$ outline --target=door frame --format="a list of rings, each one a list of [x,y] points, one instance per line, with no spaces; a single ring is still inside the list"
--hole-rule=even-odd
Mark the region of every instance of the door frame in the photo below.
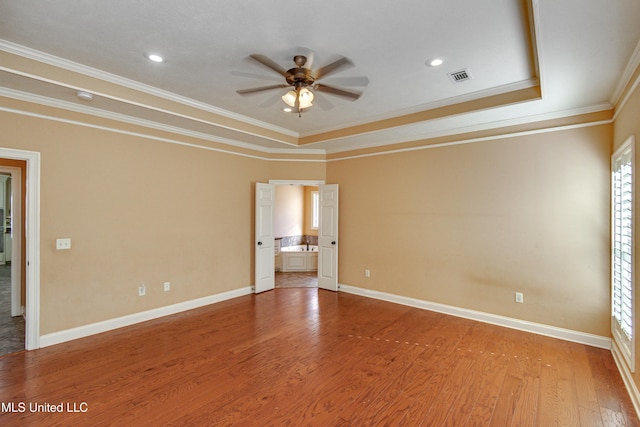
[[[293,185],[314,186],[325,185],[325,180],[269,180],[268,184],[279,185]]]
[[[32,350],[40,347],[40,217],[40,153],[38,152],[6,148],[0,148],[0,158],[26,161],[25,223],[24,227],[26,235],[26,257],[24,261],[26,265],[25,271],[26,279],[25,324],[25,350]]]

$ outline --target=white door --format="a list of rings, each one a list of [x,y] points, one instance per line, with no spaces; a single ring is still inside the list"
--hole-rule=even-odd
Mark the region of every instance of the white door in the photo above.
[[[338,184],[319,185],[319,219],[318,242],[318,287],[324,289],[338,291]]]
[[[274,250],[274,204],[275,186],[271,184],[256,183],[255,196],[255,283],[254,289],[256,293],[274,289],[275,285]]]

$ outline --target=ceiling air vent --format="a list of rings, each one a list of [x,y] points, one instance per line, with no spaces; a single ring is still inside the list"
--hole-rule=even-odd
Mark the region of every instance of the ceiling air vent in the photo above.
[[[452,82],[457,83],[471,79],[472,77],[468,69],[464,69],[462,70],[450,73],[448,75]]]

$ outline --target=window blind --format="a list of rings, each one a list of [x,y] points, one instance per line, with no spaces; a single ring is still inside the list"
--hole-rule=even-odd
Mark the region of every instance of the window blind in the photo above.
[[[634,281],[633,276],[633,161],[633,140],[624,144],[612,157],[612,249],[612,277],[611,281],[612,295],[612,332],[618,346],[623,352],[633,371],[633,340],[634,328],[633,309],[634,305],[633,296]]]

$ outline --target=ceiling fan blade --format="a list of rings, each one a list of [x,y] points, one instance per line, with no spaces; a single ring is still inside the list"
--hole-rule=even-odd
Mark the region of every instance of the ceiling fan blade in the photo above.
[[[346,86],[361,87],[365,87],[369,85],[369,81],[368,77],[364,76],[355,76],[351,77],[332,77],[325,82],[331,85]]]
[[[274,91],[271,95],[267,96],[265,100],[260,105],[259,103],[259,107],[264,108],[271,107],[275,105],[275,104],[279,102],[277,101],[282,102],[282,92],[278,91]],[[281,105],[284,107],[284,104]]]
[[[306,53],[307,60],[304,66],[304,68],[306,68],[311,69],[313,65],[315,55],[313,51],[307,49],[307,55]]]
[[[233,70],[229,73],[234,76],[244,77],[261,80],[265,80],[281,82],[283,78],[276,76],[272,75],[266,76],[268,75],[263,75],[245,72],[241,71]]]
[[[316,81],[330,74],[339,70],[340,69],[353,66],[353,63],[349,59],[345,57],[341,57],[341,58],[317,70],[315,75]]]
[[[335,106],[324,96],[316,96],[314,99],[313,103],[321,108],[322,110],[327,111],[333,108]]]
[[[274,89],[276,89],[285,88],[289,86],[284,84],[281,84],[277,85],[272,85],[259,87],[251,88],[246,89],[236,90],[237,93],[241,95],[251,94]]]
[[[303,68],[310,69],[312,68],[314,60],[315,53],[310,48],[302,46],[297,46],[294,51],[297,55],[301,55],[305,57],[306,58],[306,62],[303,66]]]
[[[322,84],[314,85],[314,89],[318,91],[318,92],[322,92],[346,98],[353,100],[357,100],[362,94],[359,92],[354,92],[341,89],[335,87]]]
[[[267,57],[263,55],[257,54],[250,54],[249,57],[274,71],[275,71],[285,77],[286,69],[281,66],[274,61]]]

